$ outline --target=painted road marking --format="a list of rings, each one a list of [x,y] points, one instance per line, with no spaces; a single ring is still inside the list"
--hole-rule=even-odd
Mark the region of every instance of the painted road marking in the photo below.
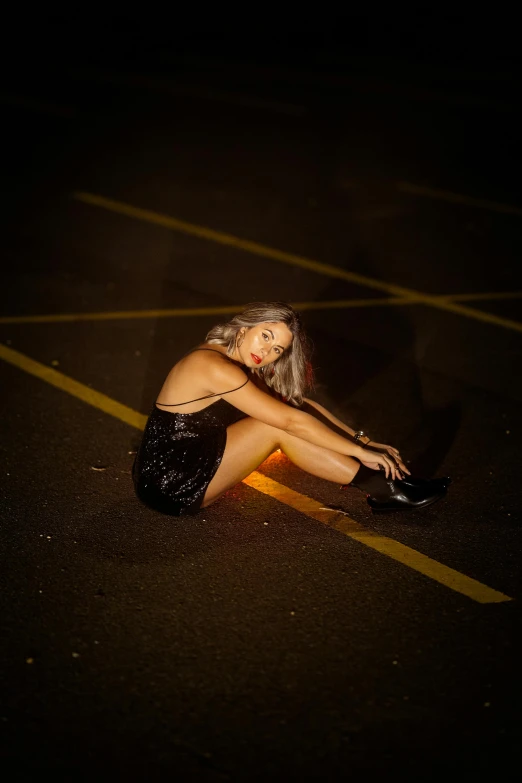
[[[0,317],[0,324],[23,323],[42,323],[113,320],[126,319],[188,317],[197,317],[213,315],[234,314],[242,311],[247,303],[242,303],[237,305],[227,306],[183,308],[148,310],[61,314],[55,314],[31,316],[10,316]],[[354,307],[369,307],[383,305],[389,305],[414,304],[413,300],[405,300],[401,298],[381,298],[377,299],[345,300],[318,302],[302,302],[292,303],[293,307],[298,310],[344,309]]]
[[[463,205],[477,208],[481,208],[506,214],[510,214],[522,216],[522,208],[483,199],[477,199],[448,191],[434,189],[427,187],[419,186],[406,182],[400,182],[396,185],[399,191],[411,194]]]
[[[285,486],[255,471],[242,482],[280,501],[312,518],[421,573],[436,581],[481,603],[497,603],[514,599],[433,560],[411,548],[366,529],[354,520],[341,512],[325,508],[320,503]],[[0,358],[9,363],[139,430],[143,430],[147,420],[146,416],[71,378],[0,343]]]
[[[256,471],[243,480],[245,484],[280,501],[285,504],[363,544],[464,595],[480,603],[498,603],[514,600],[508,596],[485,585],[476,580],[442,564],[415,550],[388,537],[382,536],[366,528],[342,512],[324,507],[320,503],[281,484]]]
[[[522,291],[509,291],[507,292],[494,292],[472,293],[443,296],[440,298],[448,298],[457,301],[483,301],[506,300],[522,298]]]
[[[20,324],[69,322],[169,318],[200,317],[212,315],[235,314],[241,311],[248,303],[244,302],[239,304],[226,306],[182,308],[139,310],[91,312],[81,313],[29,315],[0,317],[0,324]],[[384,306],[414,305],[416,300],[399,297],[381,298],[315,301],[311,302],[291,302],[292,306],[298,311],[313,310],[344,309]],[[506,300],[522,298],[522,291],[512,291],[510,292],[500,292],[440,295],[440,299],[452,301],[495,300]]]
[[[76,200],[120,214],[224,245],[231,246],[259,256],[269,258],[332,278],[340,279],[373,289],[383,291],[391,296],[404,298],[415,302],[522,333],[522,323],[500,317],[493,314],[474,309],[449,300],[372,278],[304,257],[289,253],[198,225],[179,220],[166,215],[142,209],[93,194],[82,192],[77,192],[72,195]]]
[[[90,405],[138,429],[143,429],[147,420],[146,416],[79,382],[60,372],[30,358],[23,354],[4,345],[0,344],[0,358],[26,372],[64,391]]]
[[[90,193],[75,192],[72,197],[81,202],[146,222],[220,244],[237,248],[262,257],[267,257],[323,275],[344,280],[364,286],[384,291],[388,294],[422,302],[426,299],[426,295],[342,269],[337,267],[263,245],[199,225],[190,223],[162,214],[140,208]]]

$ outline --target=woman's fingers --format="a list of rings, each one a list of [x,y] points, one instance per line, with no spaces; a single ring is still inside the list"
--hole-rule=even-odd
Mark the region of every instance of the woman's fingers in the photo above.
[[[391,465],[387,462],[387,467],[379,460],[379,464],[386,472],[387,478],[391,472],[393,478],[402,479],[404,474],[410,475],[410,472],[403,460],[398,449],[390,445],[375,443],[372,442],[371,448],[376,450],[381,456],[384,456],[391,460]]]
[[[382,463],[385,472],[386,478],[390,478],[390,473],[392,474],[392,478],[395,478],[394,473],[394,468],[392,460],[386,455],[382,455]]]
[[[394,459],[393,459],[391,465],[392,463],[392,468],[391,468],[394,480],[397,479],[401,479],[402,477],[401,467],[399,461]]]
[[[399,480],[403,477],[401,472],[409,472],[403,463],[387,452],[370,452],[368,455],[369,461],[362,463],[373,468],[374,464],[376,469],[380,469],[384,472],[387,479]]]
[[[410,473],[409,469],[407,468],[402,459],[398,450],[392,447],[388,447],[387,451],[395,463],[398,467],[401,473],[405,473],[409,475]]]
[[[391,458],[390,461],[390,470],[393,480],[401,479],[402,475],[400,469],[400,464],[398,460]]]
[[[372,466],[372,461],[375,465],[375,469],[381,469],[385,474],[386,478],[390,477],[395,478],[395,462],[387,453],[379,452],[368,453],[369,463],[363,463]]]
[[[397,464],[401,473],[411,474],[409,470],[400,458],[397,459]]]

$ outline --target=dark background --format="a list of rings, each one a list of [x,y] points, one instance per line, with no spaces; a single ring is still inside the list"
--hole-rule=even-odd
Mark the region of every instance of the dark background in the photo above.
[[[55,780],[129,779],[264,780],[281,778],[341,780],[371,773],[430,779],[464,770],[471,776],[504,775],[518,764],[520,741],[520,427],[522,420],[521,333],[516,328],[421,305],[307,310],[303,315],[315,347],[316,397],[348,422],[400,447],[418,473],[453,477],[448,497],[421,515],[372,517],[363,496],[304,474],[282,459],[267,461],[260,471],[326,505],[341,506],[359,523],[507,594],[513,601],[481,605],[241,484],[194,520],[170,520],[138,504],[129,474],[139,432],[3,361],[0,366],[4,413],[1,445],[2,763],[12,780],[50,773]],[[232,15],[175,7],[166,12],[38,14],[25,9],[5,15],[2,51],[3,148],[1,342],[146,415],[171,364],[204,337],[216,316],[32,323],[6,321],[5,317],[231,305],[265,298],[309,302],[380,297],[386,294],[87,206],[71,197],[75,191],[91,192],[428,294],[484,294],[464,305],[520,323],[520,298],[486,298],[521,291],[521,216],[520,158],[518,26],[509,17],[465,15],[332,14],[324,6],[309,12],[246,7]],[[408,194],[397,187],[402,182],[466,196],[463,204]]]

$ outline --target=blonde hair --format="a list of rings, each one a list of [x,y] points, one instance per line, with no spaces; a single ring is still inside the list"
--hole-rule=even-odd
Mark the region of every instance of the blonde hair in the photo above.
[[[285,401],[296,406],[301,405],[306,391],[313,383],[313,373],[310,361],[311,345],[305,333],[300,316],[291,306],[283,302],[260,302],[249,304],[243,311],[224,324],[218,324],[209,331],[205,338],[206,342],[227,346],[227,355],[232,355],[236,347],[239,331],[244,328],[248,329],[261,323],[284,323],[293,335],[292,343],[276,361],[261,368],[251,370],[262,378],[267,385],[283,397]]]

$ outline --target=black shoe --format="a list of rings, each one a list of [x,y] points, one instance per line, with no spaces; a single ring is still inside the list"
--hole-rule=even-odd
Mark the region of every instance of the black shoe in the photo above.
[[[400,480],[390,480],[386,481],[388,492],[381,492],[367,495],[367,502],[373,512],[381,512],[400,511],[425,508],[439,500],[446,495],[447,485],[434,485],[434,482],[428,482],[421,486],[411,486]]]
[[[425,508],[443,497],[447,491],[447,485],[429,481],[413,486],[402,480],[387,479],[383,471],[370,469],[362,465],[351,483],[366,494],[368,503],[372,510],[377,512],[382,511],[387,512],[392,511],[418,509]]]

